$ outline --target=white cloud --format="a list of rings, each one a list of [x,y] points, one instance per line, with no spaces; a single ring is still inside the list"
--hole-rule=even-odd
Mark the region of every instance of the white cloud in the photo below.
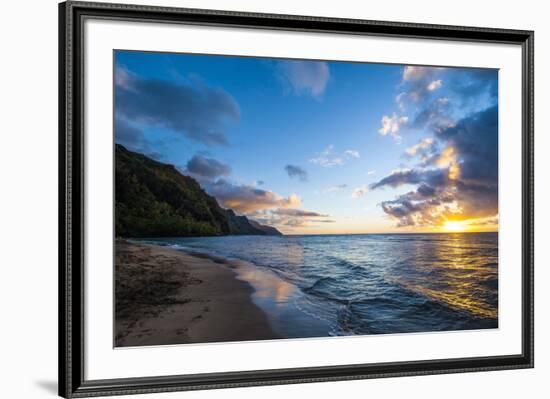
[[[398,139],[400,138],[399,133],[400,128],[408,122],[408,116],[399,116],[394,113],[390,116],[384,115],[381,120],[382,127],[379,129],[379,133],[384,136],[391,134],[394,138]]]
[[[434,142],[434,138],[428,137],[430,138],[425,138],[418,143],[411,147],[406,150],[406,154],[412,157],[416,156],[419,152],[423,152],[422,151],[427,149],[432,146]]]
[[[362,186],[355,189],[352,194],[352,198],[356,199],[361,197],[365,195],[369,190],[370,189],[366,186]]]
[[[309,160],[312,163],[320,166],[327,167],[340,166],[344,164],[344,162],[342,158],[332,155],[333,150],[334,146],[329,144],[325,150],[318,154],[318,156]]]
[[[132,84],[133,76],[132,76],[130,71],[128,71],[125,67],[117,66],[116,65],[114,74],[115,86],[123,88],[127,90],[133,90]]]
[[[295,95],[307,94],[313,97],[318,98],[322,96],[326,88],[330,75],[330,70],[328,64],[324,62],[314,61],[300,61],[290,60],[279,62],[278,67],[279,72],[284,81],[290,85]]]
[[[429,68],[416,66],[405,66],[404,70],[403,71],[403,79],[404,81],[408,81],[417,80],[423,77],[429,72]]]
[[[345,153],[347,156],[355,158],[360,158],[360,154],[359,153],[357,150],[346,150]]]
[[[395,97],[395,101],[402,112],[405,110],[405,101],[407,94],[406,92],[402,92]]]
[[[373,175],[377,172],[374,170],[369,170],[367,173],[367,175]]]
[[[442,85],[442,80],[440,79],[432,81],[428,84],[427,89],[429,91],[433,91],[439,89]]]

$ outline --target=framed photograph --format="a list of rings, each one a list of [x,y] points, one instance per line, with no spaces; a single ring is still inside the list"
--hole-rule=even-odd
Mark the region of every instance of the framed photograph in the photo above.
[[[59,394],[65,398],[507,369],[533,367],[533,32],[528,31],[80,2],[59,4],[60,78]]]

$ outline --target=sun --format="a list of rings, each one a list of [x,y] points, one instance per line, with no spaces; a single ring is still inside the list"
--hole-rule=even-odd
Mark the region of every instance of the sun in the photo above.
[[[467,227],[464,221],[446,221],[442,227],[444,231],[453,232],[462,232],[466,230]]]

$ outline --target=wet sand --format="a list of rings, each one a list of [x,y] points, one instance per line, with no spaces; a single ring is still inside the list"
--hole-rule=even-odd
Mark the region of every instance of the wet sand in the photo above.
[[[273,331],[265,314],[252,301],[253,288],[246,282],[238,279],[236,273],[221,260],[195,256],[160,246],[132,243],[122,240],[117,240],[115,248],[116,252],[115,325],[115,346],[119,347],[195,343],[220,342],[271,339],[279,338]]]

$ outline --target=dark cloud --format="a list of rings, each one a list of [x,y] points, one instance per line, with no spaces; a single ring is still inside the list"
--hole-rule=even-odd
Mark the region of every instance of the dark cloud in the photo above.
[[[118,118],[115,123],[115,141],[120,144],[133,148],[141,146],[144,144],[144,136],[141,130],[133,126],[127,122]]]
[[[498,213],[498,108],[494,106],[464,118],[454,125],[440,130],[434,135],[441,145],[441,149],[432,153],[422,167],[394,172],[371,185],[371,190],[386,187],[397,187],[408,184],[416,186],[415,190],[399,196],[392,200],[382,201],[381,206],[385,213],[397,220],[399,226],[417,226],[442,224],[446,219],[475,218],[494,218]]]
[[[431,137],[429,137],[421,140],[416,144],[406,150],[402,155],[405,159],[410,160],[417,158],[420,162],[421,166],[433,165],[436,159],[439,158],[440,150],[441,152],[440,144],[437,140]],[[406,168],[404,165],[401,167]]]
[[[146,138],[142,131],[125,120],[117,117],[115,120],[114,135],[115,133],[115,142],[122,145],[132,151],[142,153],[157,160],[163,160],[164,156],[160,152],[156,151]]]
[[[299,179],[300,181],[305,182],[308,180],[308,175],[306,171],[302,168],[298,166],[287,164],[284,168],[287,173],[289,177],[293,178],[295,177]]]
[[[459,157],[461,173],[461,179],[466,181],[487,184],[496,184],[498,177],[498,106],[493,106],[481,112],[476,113],[459,121],[455,126],[442,130],[437,135],[438,139],[442,140],[455,149]]]
[[[403,90],[396,100],[404,106],[406,102],[421,103],[428,99],[440,98],[439,90],[444,88],[453,95],[453,99],[461,103],[454,105],[461,106],[466,106],[476,101],[485,96],[487,101],[495,101],[498,95],[498,71],[494,69],[482,69],[474,68],[470,69],[458,68],[448,68],[413,66],[406,66],[403,70],[403,76],[401,88]],[[434,107],[438,104],[432,103],[431,106]]]
[[[315,212],[298,209],[297,209],[280,208],[273,211],[272,212],[273,214],[281,216],[304,217],[327,217],[328,215]]]
[[[385,213],[397,220],[398,226],[402,227],[407,226],[418,226],[440,224],[445,218],[456,214],[457,209],[455,203],[455,199],[452,186],[435,188],[422,184],[416,191],[412,191],[402,195],[393,200],[383,201],[381,207]]]
[[[285,226],[293,228],[298,227],[307,227],[316,223],[333,223],[335,220],[327,219],[319,219],[330,217],[327,215],[317,212],[293,208],[278,208],[271,211],[264,215],[272,225],[284,227]]]
[[[453,125],[453,119],[451,116],[451,109],[450,100],[445,97],[440,97],[431,101],[422,109],[418,112],[412,124],[412,127],[419,129],[426,127],[430,130],[435,131],[439,131],[439,130]]]
[[[118,66],[116,72],[115,108],[117,113],[125,119],[146,125],[164,127],[189,138],[207,145],[229,145],[224,129],[228,122],[238,121],[241,116],[237,102],[228,93],[221,89],[208,86],[202,82],[194,81],[193,84],[174,83],[157,79],[140,77]]]
[[[371,189],[390,187],[394,188],[406,185],[415,186],[414,190],[390,200],[383,201],[381,205],[384,212],[396,220],[400,226],[438,225],[448,219],[473,218],[494,218],[498,213],[498,80],[498,71],[490,69],[441,68],[408,66],[403,69],[402,82],[399,88],[401,92],[395,99],[402,113],[409,112],[411,128],[423,131],[426,137],[403,154],[405,159],[421,161],[414,166],[395,171],[371,185]]]
[[[257,221],[283,229],[292,229],[300,227],[310,227],[318,223],[333,223],[336,221],[329,219],[329,215],[313,211],[294,208],[279,208],[275,209],[268,209],[251,212],[247,215]]]
[[[389,186],[393,188],[406,184],[410,184],[414,185],[424,183],[435,185],[444,185],[448,178],[448,169],[437,169],[412,169],[395,171],[377,182],[370,185],[370,189],[377,189],[385,186]]]
[[[453,74],[449,80],[449,88],[459,95],[459,97],[462,101],[462,105],[466,105],[470,102],[475,100],[481,95],[486,95],[489,100],[496,100],[498,96],[498,71],[494,69],[471,69],[457,74]]]
[[[403,77],[401,87],[402,92],[397,96],[396,100],[402,112],[407,109],[412,113],[409,126],[415,129],[427,128],[432,131],[437,132],[455,124],[457,111],[461,110],[460,114],[477,112],[496,103],[498,98],[498,71],[493,69],[465,69],[406,66],[403,71]]]
[[[223,176],[228,176],[231,172],[230,166],[224,164],[212,158],[207,158],[199,154],[196,154],[188,161],[186,166],[186,170],[193,175],[198,176],[204,178],[211,179]]]
[[[309,227],[313,224],[320,223],[335,223],[335,221],[330,219],[317,219],[315,218],[311,219],[299,217],[293,217],[289,218],[274,218],[270,219],[270,223],[276,226],[287,226],[292,228],[303,227]]]
[[[234,184],[224,179],[219,179],[214,182],[207,182],[203,183],[205,188],[208,193],[216,198],[222,206],[232,209],[238,213],[245,214],[249,214],[263,210],[277,208],[287,208],[300,206],[301,200],[297,195],[293,194],[285,198],[271,191],[260,189],[250,185],[242,184]]]
[[[417,192],[421,197],[430,197],[434,195],[436,190],[432,187],[426,184],[422,184],[418,187]]]

